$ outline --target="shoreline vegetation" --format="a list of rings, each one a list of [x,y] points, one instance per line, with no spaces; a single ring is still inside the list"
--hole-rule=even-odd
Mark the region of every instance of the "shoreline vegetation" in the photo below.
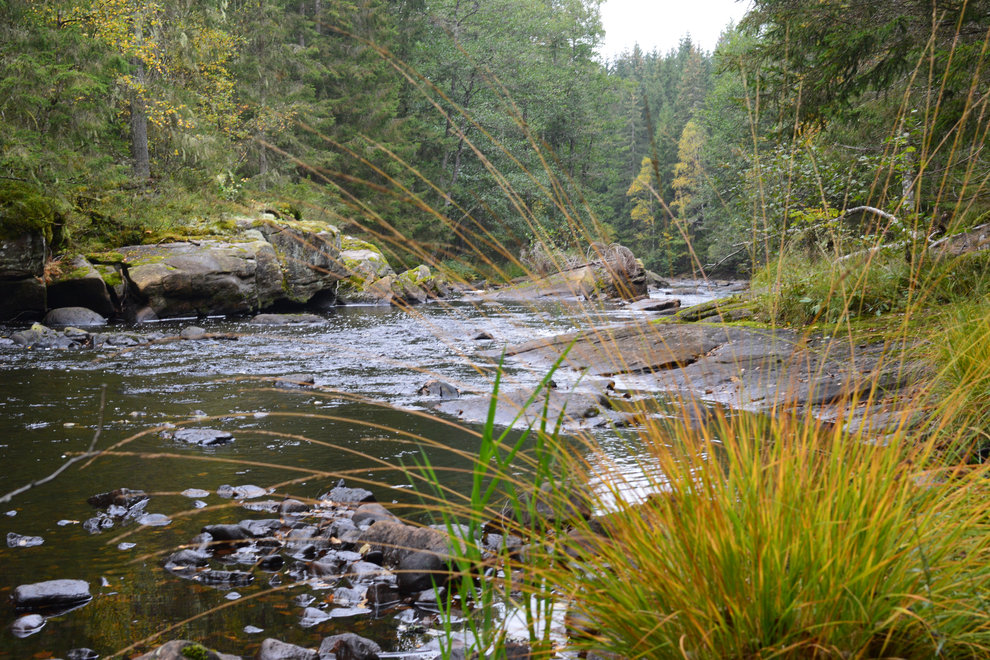
[[[375,574],[354,605],[430,603],[436,656],[655,658],[980,658],[990,656],[990,437],[990,159],[990,9],[986,0],[801,2],[760,0],[709,54],[686,39],[670,53],[631,51],[606,64],[595,60],[599,3],[589,1],[298,2],[161,4],[73,1],[0,4],[0,292],[5,320],[48,312],[52,300],[87,300],[90,312],[140,319],[322,308],[340,302],[389,302],[415,315],[413,304],[465,294],[481,311],[510,295],[541,296],[554,287],[587,306],[587,328],[499,348],[490,397],[444,401],[453,386],[436,383],[439,411],[477,437],[464,491],[447,485],[445,467],[425,450],[405,469],[434,525],[409,524],[342,483],[328,499],[285,498],[271,528],[219,525],[175,551],[166,579],[249,579],[209,566],[221,553],[242,552],[271,567],[312,541],[300,580]],[[641,300],[650,282],[674,275],[750,278],[749,291],[657,316],[612,327],[594,323],[600,300]],[[21,631],[30,636],[46,623],[39,606],[86,602],[79,584],[18,586]],[[345,636],[325,639],[319,651],[266,641],[257,658],[379,657],[373,641]],[[595,416],[619,438],[638,447],[635,484],[586,423]],[[96,345],[99,333],[38,328],[20,332],[24,345]],[[514,360],[541,372],[537,388],[514,392],[502,379],[501,366]],[[98,520],[142,515],[141,499],[113,491]],[[223,657],[193,643],[172,641],[146,657]],[[555,387],[562,373],[597,387],[589,401]],[[114,654],[129,658],[182,627],[181,622]],[[97,449],[87,463],[125,453],[137,435]],[[414,438],[421,448],[443,451],[441,438]]]

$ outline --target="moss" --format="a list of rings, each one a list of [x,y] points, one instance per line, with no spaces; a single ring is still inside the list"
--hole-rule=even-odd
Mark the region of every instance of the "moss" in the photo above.
[[[106,264],[110,265],[115,264],[122,264],[125,260],[125,255],[119,252],[111,251],[104,252],[92,252],[84,255],[92,264]]]
[[[377,253],[382,254],[381,250],[373,244],[367,241],[350,236],[345,235],[341,237],[341,250],[369,250]]]
[[[61,223],[61,218],[52,199],[48,198],[38,189],[26,183],[17,181],[0,181],[0,238],[11,238],[28,233],[38,232],[43,234],[48,243],[52,242],[55,225]]]
[[[182,648],[181,655],[192,660],[208,660],[215,655],[208,649],[200,644],[192,644]]]
[[[123,284],[123,279],[120,273],[115,268],[101,265],[102,266],[94,266],[108,288],[113,289]]]

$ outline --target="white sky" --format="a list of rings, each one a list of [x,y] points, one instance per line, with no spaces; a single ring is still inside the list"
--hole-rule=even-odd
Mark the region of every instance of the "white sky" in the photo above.
[[[600,7],[605,36],[599,52],[606,59],[611,59],[625,50],[631,50],[636,42],[647,53],[655,48],[664,53],[677,46],[682,36],[689,33],[693,41],[704,50],[712,51],[723,28],[731,21],[738,22],[750,4],[749,0],[605,0]]]

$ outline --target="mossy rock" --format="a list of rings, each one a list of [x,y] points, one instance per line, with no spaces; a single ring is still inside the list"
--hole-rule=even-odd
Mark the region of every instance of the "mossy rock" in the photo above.
[[[122,264],[125,260],[125,255],[120,252],[112,251],[105,251],[103,252],[94,252],[88,253],[84,256],[94,265],[99,264],[113,265],[114,264]]]
[[[369,250],[377,253],[382,254],[381,250],[373,244],[367,241],[347,235],[343,235],[341,238],[341,251],[356,250]]]
[[[55,224],[61,224],[61,216],[54,201],[37,188],[26,183],[15,181],[0,181],[0,239],[16,237],[28,233],[41,233],[49,244],[53,241]]]

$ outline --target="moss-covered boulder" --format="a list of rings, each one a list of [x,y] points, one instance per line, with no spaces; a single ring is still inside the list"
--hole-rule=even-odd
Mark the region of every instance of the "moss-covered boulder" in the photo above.
[[[55,308],[78,306],[90,309],[105,317],[113,316],[115,310],[110,291],[101,273],[81,254],[61,260],[58,270],[53,269],[48,283],[48,307]]]
[[[396,275],[383,253],[371,243],[350,237],[344,236],[342,240],[340,259],[348,274],[347,278],[341,281],[337,291],[338,301],[342,303],[371,303],[382,302],[380,298],[368,292],[370,286],[383,278]]]
[[[41,278],[30,277],[21,279],[9,280],[0,279],[0,322],[21,322],[41,319],[47,309],[47,301],[46,288]]]
[[[340,258],[341,237],[338,229],[330,224],[293,220],[277,220],[274,216],[265,215],[253,225],[273,247],[283,273],[285,299],[295,303],[312,303],[317,296],[325,298],[325,302],[334,302],[338,282],[349,275]]]
[[[281,267],[271,243],[261,240],[241,243],[231,243],[220,241],[203,241],[199,243],[176,243],[153,246],[130,246],[119,249],[124,257],[121,265],[128,284],[125,306],[133,313],[147,306],[160,318],[203,315],[248,313],[268,307],[286,296]]]

